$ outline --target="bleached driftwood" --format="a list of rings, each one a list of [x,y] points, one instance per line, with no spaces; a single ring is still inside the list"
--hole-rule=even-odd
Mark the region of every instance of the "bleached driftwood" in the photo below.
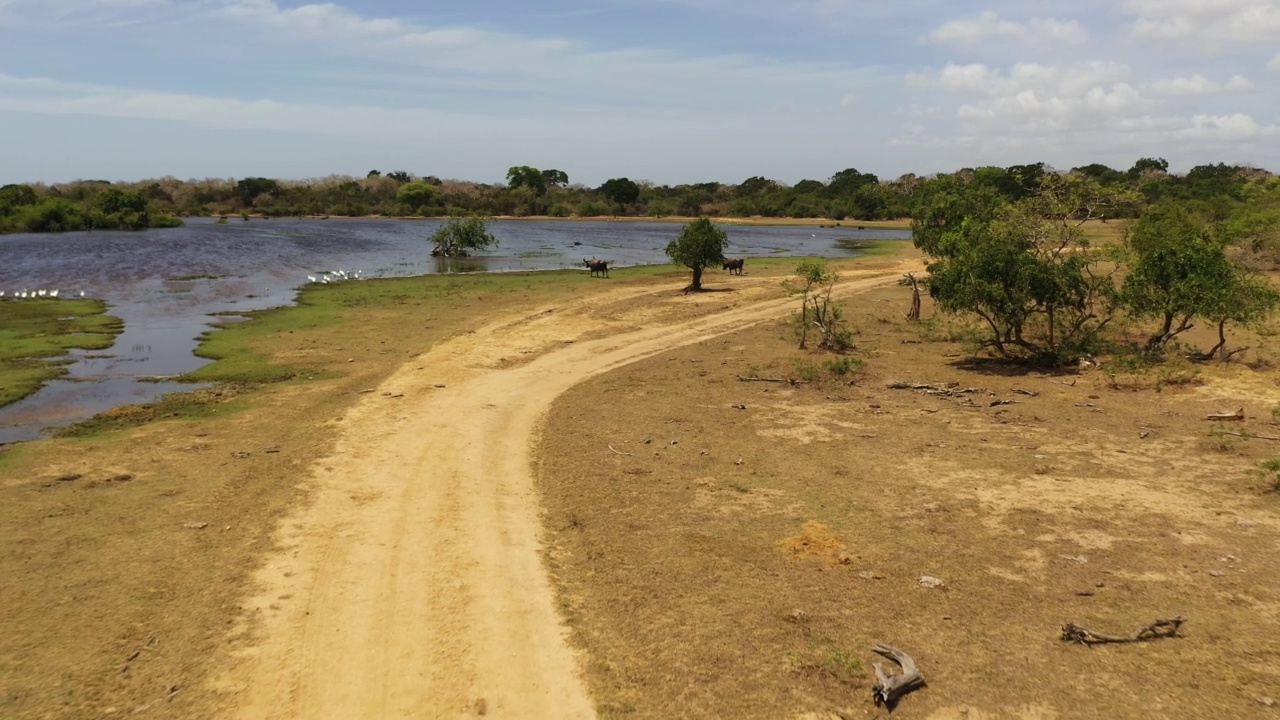
[[[877,653],[892,660],[902,668],[902,674],[888,676],[880,662],[872,663],[877,680],[873,687],[873,696],[876,704],[892,708],[903,695],[925,686],[925,681],[914,660],[907,654],[891,646],[879,644],[872,649]]]

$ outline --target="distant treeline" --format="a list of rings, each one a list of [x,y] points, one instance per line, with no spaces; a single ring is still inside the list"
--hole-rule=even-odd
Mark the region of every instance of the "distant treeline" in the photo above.
[[[1136,217],[1144,206],[1167,198],[1210,205],[1244,201],[1251,187],[1277,182],[1271,173],[1251,167],[1220,164],[1199,166],[1184,174],[1169,174],[1167,160],[1145,157],[1124,171],[1097,164],[1061,171],[1044,164],[970,168],[928,178],[909,173],[891,181],[850,168],[824,180],[804,180],[792,185],[757,175],[738,184],[712,183],[661,185],[619,177],[594,188],[572,183],[564,171],[520,166],[509,168],[506,183],[488,184],[395,172],[370,171],[366,177],[337,176],[301,181],[262,178],[182,180],[170,177],[131,183],[85,180],[55,184],[7,185],[0,189],[0,232],[32,232],[103,228],[135,229],[176,224],[179,216],[262,214],[273,216],[533,216],[578,217],[623,216],[645,217],[690,216],[881,220],[910,218],[920,185],[935,177],[954,177],[989,188],[1014,201],[1037,194],[1046,175],[1082,176],[1104,187],[1129,190],[1135,201],[1129,206],[1112,208],[1109,217]]]

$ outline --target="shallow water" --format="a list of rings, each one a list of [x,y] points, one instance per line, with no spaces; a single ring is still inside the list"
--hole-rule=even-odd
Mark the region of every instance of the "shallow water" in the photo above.
[[[59,289],[63,296],[85,295],[107,300],[111,314],[124,319],[124,331],[110,350],[76,354],[67,379],[52,382],[40,392],[0,410],[0,444],[39,437],[43,430],[75,423],[118,405],[148,402],[167,392],[192,389],[191,384],[142,382],[137,379],[186,373],[208,362],[193,355],[197,337],[206,330],[214,313],[289,305],[309,276],[327,270],[362,270],[364,278],[417,275],[464,270],[506,271],[575,268],[583,270],[582,257],[609,259],[612,268],[668,262],[662,250],[680,231],[680,224],[600,221],[496,221],[490,229],[499,240],[498,248],[462,262],[431,258],[427,239],[443,222],[439,220],[234,220],[224,224],[201,218],[189,220],[185,227],[136,233],[106,232],[0,235],[0,288],[8,296],[18,290]],[[839,246],[838,240],[909,239],[907,230],[726,225],[733,256],[857,254]]]

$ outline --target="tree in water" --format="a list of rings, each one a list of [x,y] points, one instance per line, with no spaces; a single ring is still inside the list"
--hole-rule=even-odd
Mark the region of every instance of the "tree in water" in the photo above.
[[[724,230],[713,224],[705,217],[691,222],[684,226],[679,236],[668,244],[665,250],[667,255],[673,262],[688,267],[693,271],[692,280],[687,291],[702,291],[701,281],[703,271],[707,266],[722,265],[725,261],[724,252],[728,245],[728,237]]]
[[[431,254],[438,257],[466,257],[474,250],[484,249],[498,244],[498,239],[487,230],[488,222],[487,218],[474,217],[463,219],[451,219],[430,237],[433,247]]]

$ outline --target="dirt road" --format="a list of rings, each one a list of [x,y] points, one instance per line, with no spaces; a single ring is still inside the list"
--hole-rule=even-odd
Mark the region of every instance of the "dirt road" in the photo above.
[[[538,423],[557,396],[586,378],[659,353],[784,315],[795,306],[794,298],[764,298],[777,283],[744,279],[727,309],[725,296],[678,299],[715,308],[697,319],[646,325],[643,312],[607,321],[595,316],[601,307],[651,294],[670,303],[676,287],[613,290],[575,303],[504,320],[431,349],[365,397],[342,421],[342,438],[332,456],[313,463],[314,503],[284,522],[278,533],[280,548],[258,575],[261,590],[235,635],[237,662],[218,682],[239,718],[450,718],[483,715],[513,718],[583,718],[595,715],[541,563],[538,503],[533,491],[530,454]],[[849,275],[838,292],[845,295],[892,281],[912,265]]]

